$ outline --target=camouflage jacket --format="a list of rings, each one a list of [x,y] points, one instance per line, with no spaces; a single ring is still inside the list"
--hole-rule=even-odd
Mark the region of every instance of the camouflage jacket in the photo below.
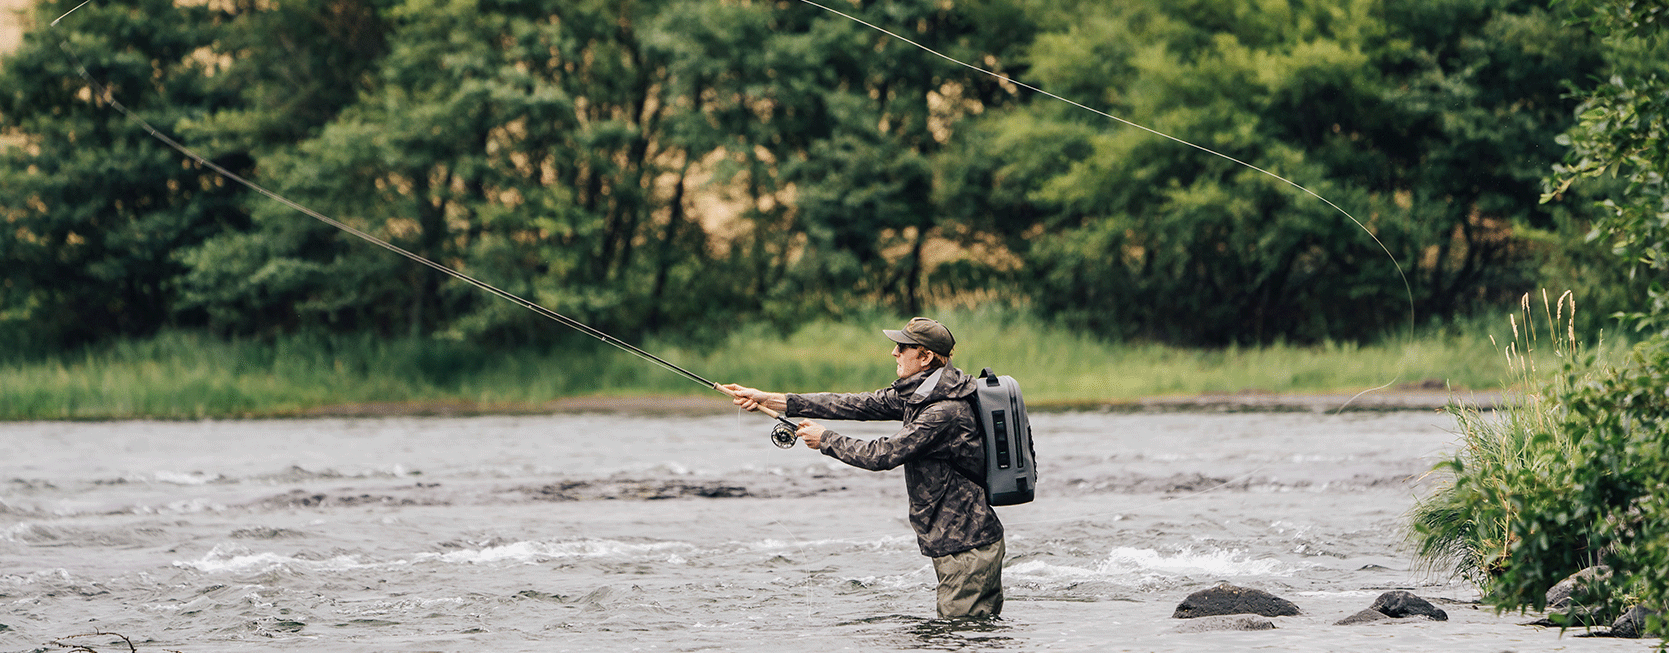
[[[939,557],[990,544],[1003,538],[1003,527],[988,502],[983,488],[951,466],[956,465],[976,477],[982,477],[985,463],[983,440],[977,428],[970,398],[975,388],[975,380],[954,367],[946,367],[934,387],[918,392],[933,370],[898,380],[889,387],[866,393],[822,393],[787,395],[787,415],[820,419],[859,420],[902,420],[904,426],[894,436],[865,441],[830,432],[823,437],[821,452],[858,468],[880,471],[904,465],[907,490],[910,498],[910,522],[918,537],[918,545],[924,556]]]

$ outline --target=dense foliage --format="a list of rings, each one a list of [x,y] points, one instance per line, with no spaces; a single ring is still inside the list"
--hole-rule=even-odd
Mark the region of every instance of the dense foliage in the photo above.
[[[1572,452],[1554,456],[1545,479],[1525,479],[1503,505],[1513,507],[1512,533],[1516,541],[1488,598],[1502,607],[1542,607],[1544,588],[1575,570],[1599,562],[1611,567],[1614,575],[1593,588],[1586,600],[1613,615],[1636,603],[1661,614],[1669,607],[1669,289],[1669,195],[1664,184],[1669,162],[1669,3],[1626,0],[1575,0],[1562,5],[1567,14],[1599,35],[1609,72],[1599,85],[1583,89],[1580,122],[1569,131],[1570,155],[1549,181],[1553,196],[1580,179],[1612,174],[1628,183],[1603,201],[1603,212],[1591,237],[1606,243],[1636,277],[1646,280],[1651,301],[1622,316],[1648,335],[1624,361],[1584,368],[1581,377],[1558,381],[1559,433],[1573,443]],[[1655,616],[1648,629],[1669,637],[1664,619]]]
[[[0,129],[25,142],[0,156],[0,342],[49,344],[146,334],[167,326],[259,335],[323,330],[528,343],[561,334],[528,313],[360,242],[217,177],[165,149],[87,90],[58,46],[64,41],[123,104],[205,155],[305,205],[611,332],[708,339],[749,320],[781,324],[879,307],[908,314],[953,301],[1008,301],[1107,338],[1134,337],[1186,344],[1369,339],[1407,324],[1410,295],[1418,315],[1442,318],[1518,296],[1553,266],[1567,278],[1617,278],[1617,267],[1563,235],[1587,231],[1588,201],[1537,204],[1537,181],[1564,152],[1554,139],[1573,122],[1565,81],[1585,79],[1603,63],[1591,36],[1530,1],[1310,2],[1306,0],[1082,2],[864,0],[839,7],[963,61],[977,63],[1275,172],[1336,202],[1350,217],[1294,187],[1231,162],[1020,89],[805,3],[738,0],[537,3],[512,0],[309,0],[178,5],[154,0],[98,0],[49,27],[74,1],[45,0],[21,49],[0,62]]]
[[[1559,398],[1563,414],[1555,432],[1570,442],[1568,446],[1537,448],[1544,470],[1516,469],[1524,478],[1512,478],[1502,489],[1476,504],[1480,519],[1500,520],[1510,525],[1510,547],[1500,559],[1500,576],[1488,584],[1488,599],[1501,607],[1542,609],[1547,589],[1573,572],[1597,564],[1606,564],[1614,572],[1606,584],[1590,587],[1588,596],[1578,597],[1585,605],[1605,607],[1600,613],[1613,617],[1637,603],[1659,611],[1669,604],[1669,439],[1669,343],[1657,338],[1638,346],[1622,363],[1571,385]]]
[[[1628,0],[1572,0],[1559,4],[1564,16],[1594,31],[1609,73],[1579,90],[1580,119],[1562,139],[1573,147],[1548,180],[1545,201],[1558,201],[1565,192],[1613,176],[1627,182],[1606,192],[1589,239],[1602,244],[1650,298],[1621,315],[1645,336],[1622,360],[1567,358],[1548,379],[1525,375],[1518,400],[1508,402],[1500,419],[1462,419],[1463,449],[1445,468],[1452,482],[1421,502],[1413,514],[1414,544],[1427,561],[1451,566],[1479,583],[1488,601],[1503,609],[1543,609],[1548,588],[1583,568],[1603,564],[1613,571],[1573,597],[1581,607],[1561,615],[1567,624],[1606,622],[1635,604],[1658,613],[1646,623],[1646,631],[1669,637],[1662,614],[1669,605],[1669,296],[1665,290],[1669,269],[1669,200],[1663,181],[1669,170],[1669,147],[1664,139],[1669,123],[1669,3]]]
[[[1534,196],[1571,109],[1560,81],[1588,75],[1596,62],[1588,41],[1530,2],[1192,2],[1066,3],[1031,49],[1032,74],[1044,86],[1095,100],[1125,117],[1287,177],[1346,208],[1359,221],[1267,175],[1139,130],[1115,128],[1095,116],[1055,103],[1036,103],[983,124],[951,176],[973,187],[962,211],[972,219],[999,221],[1011,247],[1024,253],[1034,298],[1044,309],[1090,329],[1204,343],[1241,340],[1350,338],[1407,325],[1410,292],[1420,315],[1447,315],[1516,298],[1532,286],[1532,246],[1517,232],[1528,227],[1553,229],[1557,218],[1538,206]]]

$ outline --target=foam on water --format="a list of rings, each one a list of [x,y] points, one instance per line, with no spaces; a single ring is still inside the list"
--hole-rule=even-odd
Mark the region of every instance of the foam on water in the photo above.
[[[1092,565],[1084,567],[1051,563],[1043,560],[1032,560],[1015,564],[1005,570],[1005,575],[1015,578],[1049,582],[1107,581],[1121,584],[1144,585],[1159,577],[1198,578],[1236,578],[1290,575],[1298,569],[1271,558],[1251,558],[1246,552],[1238,550],[1209,550],[1197,552],[1189,549],[1169,554],[1146,548],[1116,547]]]
[[[156,482],[190,486],[203,485],[213,482],[225,480],[221,475],[210,475],[203,472],[189,472],[185,473],[165,470],[152,472],[152,477]]]
[[[1171,556],[1151,549],[1120,547],[1112,550],[1107,558],[1097,565],[1097,572],[1112,574],[1151,570],[1156,572],[1180,575],[1251,576],[1289,575],[1295,570],[1271,558],[1250,559],[1244,550],[1212,550],[1196,553],[1191,550],[1184,550]]]
[[[569,541],[520,541],[502,545],[438,553],[424,552],[387,561],[366,561],[359,555],[344,554],[322,559],[284,555],[269,551],[255,552],[242,545],[218,544],[197,560],[174,560],[173,566],[212,574],[256,572],[282,568],[312,571],[340,571],[394,567],[425,563],[442,563],[452,565],[516,565],[535,564],[563,559],[615,558],[634,561],[653,560],[682,564],[685,560],[677,554],[695,551],[694,545],[682,542],[639,543],[589,539]]]
[[[312,571],[336,571],[409,564],[404,560],[387,563],[363,563],[354,555],[339,555],[327,559],[317,560],[282,555],[270,551],[256,552],[239,545],[217,545],[198,560],[172,562],[174,567],[187,568],[210,574],[227,573],[243,573],[273,570],[279,568],[298,569]]]
[[[438,561],[453,564],[534,564],[555,559],[619,557],[636,559],[651,556],[664,559],[673,552],[687,552],[696,548],[689,543],[679,542],[632,543],[619,541],[587,539],[572,541],[520,541],[504,545],[448,552],[443,554],[423,553],[414,557],[415,562]]]
[[[855,547],[872,551],[897,549],[905,547],[915,551],[915,538],[911,536],[873,536],[857,538],[831,538],[811,540],[782,540],[770,538],[739,544],[747,549],[763,552],[778,553],[821,549],[833,547]]]

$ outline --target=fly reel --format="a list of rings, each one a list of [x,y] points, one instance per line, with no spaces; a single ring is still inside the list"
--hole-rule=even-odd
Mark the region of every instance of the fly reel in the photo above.
[[[773,426],[770,436],[773,443],[778,447],[784,449],[788,449],[793,447],[797,439],[797,427],[785,421],[780,421]]]

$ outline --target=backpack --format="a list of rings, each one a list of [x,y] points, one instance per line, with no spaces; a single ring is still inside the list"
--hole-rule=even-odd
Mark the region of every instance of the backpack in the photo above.
[[[979,484],[985,488],[989,504],[995,506],[1015,505],[1031,502],[1034,497],[1036,478],[1035,452],[1029,420],[1019,385],[1011,376],[995,376],[990,368],[985,368],[976,380],[977,390],[972,396],[975,413],[985,443],[986,467],[983,481]],[[981,481],[963,472],[972,480]]]

